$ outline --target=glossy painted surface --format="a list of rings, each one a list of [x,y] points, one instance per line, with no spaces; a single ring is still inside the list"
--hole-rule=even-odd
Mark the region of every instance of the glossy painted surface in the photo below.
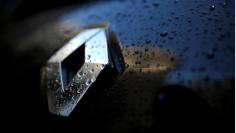
[[[141,0],[135,0],[127,1],[123,0],[121,1],[113,1],[97,2],[82,6],[69,8],[45,13],[37,16],[19,25],[10,37],[14,36],[14,40],[9,39],[9,43],[14,44],[14,49],[17,58],[26,53],[31,53],[35,51],[32,62],[21,63],[22,68],[32,67],[31,63],[40,66],[57,50],[81,30],[92,25],[100,24],[106,22],[110,24],[112,30],[118,37],[123,47],[123,54],[128,67],[123,76],[114,87],[104,91],[100,96],[94,97],[96,100],[87,105],[90,110],[86,116],[100,118],[103,120],[103,124],[99,125],[99,128],[108,127],[104,129],[108,132],[115,131],[132,131],[149,129],[154,122],[153,103],[154,98],[159,89],[168,84],[177,84],[184,85],[191,88],[204,98],[216,109],[220,116],[229,117],[233,109],[234,86],[233,88],[234,78],[234,38],[235,34],[233,30],[235,26],[234,19],[234,1],[230,0],[226,1],[222,0],[209,1],[201,0],[167,0],[163,1]],[[95,125],[99,120],[89,124]]]

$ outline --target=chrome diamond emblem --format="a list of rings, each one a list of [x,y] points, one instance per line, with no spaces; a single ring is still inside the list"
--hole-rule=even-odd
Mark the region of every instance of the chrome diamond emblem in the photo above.
[[[50,113],[62,116],[69,116],[80,100],[86,92],[90,87],[92,85],[96,83],[98,76],[103,77],[109,75],[101,75],[101,72],[107,69],[112,69],[116,76],[118,76],[123,72],[124,68],[124,62],[119,45],[118,41],[114,37],[114,35],[109,32],[107,28],[95,28],[82,31],[54,54],[48,61],[46,65],[43,70],[43,74],[42,78],[47,97],[48,107]]]

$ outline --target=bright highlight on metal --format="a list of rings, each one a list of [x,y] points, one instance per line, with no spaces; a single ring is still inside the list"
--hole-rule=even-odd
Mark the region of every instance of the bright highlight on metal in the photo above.
[[[109,48],[113,47],[108,45],[109,40],[108,32],[106,28],[95,28],[83,31],[76,36],[55,53],[48,61],[44,70],[45,76],[43,77],[45,84],[46,89],[49,112],[58,115],[65,116],[69,116],[77,104],[89,88],[96,80],[100,73],[107,65],[112,64],[114,66],[112,57]],[[121,57],[117,56],[117,57],[122,58],[122,60],[120,59],[121,64],[124,65],[122,55]],[[117,65],[117,71],[120,72],[121,69]],[[113,49],[113,54],[117,54],[116,53]]]

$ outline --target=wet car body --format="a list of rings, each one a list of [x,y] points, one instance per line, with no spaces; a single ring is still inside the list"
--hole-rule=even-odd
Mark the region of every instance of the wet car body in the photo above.
[[[10,61],[12,66],[10,70],[16,70],[11,74],[18,79],[11,88],[20,95],[16,96],[19,100],[17,104],[21,105],[22,110],[16,111],[19,113],[13,115],[13,120],[17,118],[18,122],[28,116],[26,128],[33,121],[47,121],[42,127],[50,127],[50,123],[45,106],[40,99],[40,69],[51,55],[67,42],[81,30],[105,23],[109,23],[111,29],[119,39],[127,66],[126,70],[123,75],[113,87],[108,89],[95,90],[91,90],[91,93],[84,97],[84,100],[79,107],[84,108],[68,120],[73,125],[67,125],[66,128],[91,131],[95,129],[107,132],[118,132],[139,131],[143,132],[150,129],[155,121],[153,107],[155,94],[164,86],[172,84],[183,85],[190,88],[208,102],[216,111],[220,119],[226,122],[222,126],[226,128],[232,128],[232,118],[234,111],[234,65],[234,25],[234,1],[229,1],[219,0],[215,1],[177,0],[158,1],[146,0],[140,0],[122,1],[102,1],[54,10],[42,13],[34,16],[18,24],[5,33],[5,40],[11,55]],[[54,127],[65,126],[67,122],[63,123],[58,122]],[[36,129],[40,129],[41,125],[32,123]],[[42,130],[47,130],[47,128],[42,128]]]

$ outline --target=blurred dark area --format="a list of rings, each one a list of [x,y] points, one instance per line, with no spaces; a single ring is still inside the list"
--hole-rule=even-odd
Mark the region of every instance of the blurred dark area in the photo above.
[[[25,19],[30,17],[36,14],[44,12],[48,10],[56,9],[57,8],[61,8],[67,6],[79,5],[93,1],[94,0],[39,0],[35,1],[29,0],[1,0],[0,6],[1,24],[1,28],[5,28],[5,31],[7,26],[11,26],[11,24],[19,23],[20,22]],[[100,1],[102,0],[98,0]]]
[[[0,57],[2,61],[1,66],[1,83],[3,84],[1,88],[3,90],[1,94],[1,99],[3,99],[2,105],[5,109],[3,111],[5,115],[1,121],[5,125],[9,125],[13,127],[12,129],[7,128],[6,130],[10,131],[15,130],[14,127],[18,127],[19,131],[33,132],[37,131],[42,132],[48,132],[48,123],[47,121],[48,117],[48,113],[45,109],[45,104],[43,104],[41,99],[40,84],[33,84],[35,83],[39,83],[40,79],[40,67],[32,63],[29,69],[29,62],[34,59],[28,56],[34,54],[34,50],[32,53],[26,53],[26,56],[22,55],[22,57],[17,57],[17,52],[13,50],[14,45],[8,43],[9,38],[6,38],[6,34],[11,30],[15,28],[19,24],[24,23],[24,21],[38,14],[49,11],[54,9],[62,8],[68,6],[81,5],[92,2],[94,0],[0,0],[0,50],[1,48]],[[31,86],[38,86],[35,88]],[[28,90],[33,89],[32,92]],[[5,130],[5,126],[4,128],[1,130]],[[33,79],[30,81],[26,80]],[[27,84],[30,86],[25,86]],[[23,73],[19,72],[22,71]],[[33,81],[34,83],[30,82]],[[6,101],[4,100],[9,99]]]

